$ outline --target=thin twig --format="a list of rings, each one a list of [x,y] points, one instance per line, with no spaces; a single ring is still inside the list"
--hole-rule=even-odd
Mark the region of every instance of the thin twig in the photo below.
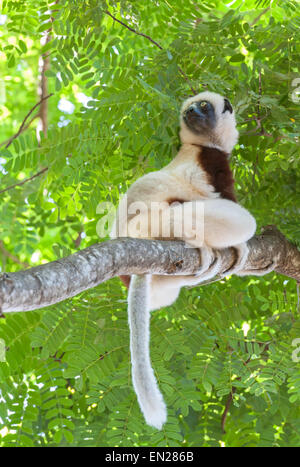
[[[118,19],[114,16],[107,10],[104,12],[109,16],[115,21],[122,25],[129,30],[134,33],[138,35],[142,36],[146,38],[155,45],[161,50],[163,50],[163,48],[160,44],[155,41],[149,36],[134,29]]]
[[[2,252],[2,254],[8,258],[12,259],[11,260],[24,268],[29,268],[30,266],[28,263],[20,261],[16,256],[11,253],[5,248],[4,244],[0,239],[0,249]]]
[[[35,104],[29,112],[28,112],[19,128],[18,132],[12,136],[6,145],[5,148],[8,148],[17,137],[24,131],[24,127],[26,122],[35,109],[45,100],[53,96],[53,93],[50,94],[42,98],[39,102]]]
[[[0,190],[0,194],[10,190],[18,186],[21,186],[39,176],[46,172],[48,169],[48,167],[46,167],[44,168],[29,178],[25,179],[22,181],[14,184],[2,190]]]
[[[271,4],[261,12],[253,21],[250,25],[250,27],[252,27],[259,21],[262,16],[270,10],[271,6]]]
[[[78,249],[81,243],[82,239],[82,237],[83,229],[81,228],[75,240],[74,241],[74,246],[77,250]]]
[[[192,86],[189,79],[180,66],[178,64],[178,69],[181,74],[186,82],[187,82],[190,88],[194,95],[198,94],[197,93],[197,92]],[[207,86],[205,85],[203,84],[203,86]]]
[[[233,396],[236,391],[236,387],[232,387],[231,391],[226,402],[226,403],[221,419],[221,428],[223,433],[225,433],[225,427],[227,415],[229,411],[231,404],[233,400]]]
[[[226,433],[225,426],[227,417],[231,404],[233,400],[233,397],[236,391],[236,387],[232,386],[231,391],[226,402],[226,403],[221,419],[221,428],[223,433]],[[251,355],[243,364],[245,367],[250,362],[251,358]],[[239,377],[235,380],[240,381],[241,379],[241,377]],[[265,348],[264,351],[266,348],[265,346]]]
[[[112,18],[112,19],[120,24],[135,34],[143,37],[147,39],[161,50],[165,49],[157,42],[150,37],[150,36],[140,32],[129,26],[125,23],[121,21],[114,16],[107,10],[106,9],[105,13]],[[185,73],[179,65],[178,69],[181,74],[189,86],[194,95],[198,94],[197,93],[197,92],[192,86],[189,79]]]
[[[23,128],[19,135],[28,129],[32,122],[36,119],[40,117],[40,112],[37,112],[29,121]],[[7,145],[11,140],[11,138],[10,138],[0,143],[0,147]]]

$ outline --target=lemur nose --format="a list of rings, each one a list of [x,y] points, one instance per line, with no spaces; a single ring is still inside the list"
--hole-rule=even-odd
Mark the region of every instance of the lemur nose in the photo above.
[[[194,105],[190,106],[186,111],[186,115],[197,114],[195,115],[199,114],[200,114],[200,113],[196,106]]]
[[[187,115],[189,113],[193,113],[194,112],[194,108],[192,107],[191,107],[186,110]]]

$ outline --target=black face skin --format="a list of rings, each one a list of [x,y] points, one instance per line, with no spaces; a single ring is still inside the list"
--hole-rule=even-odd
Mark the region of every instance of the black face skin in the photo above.
[[[206,101],[199,101],[192,104],[184,111],[183,115],[183,119],[188,128],[194,133],[197,134],[213,130],[216,124],[216,120],[215,111],[213,106],[210,102]]]

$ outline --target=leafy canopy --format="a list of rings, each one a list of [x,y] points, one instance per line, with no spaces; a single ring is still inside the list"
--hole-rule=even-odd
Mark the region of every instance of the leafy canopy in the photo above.
[[[96,230],[100,216],[97,212],[98,203],[108,201],[117,206],[119,197],[135,179],[168,163],[178,149],[178,110],[183,99],[195,92],[207,89],[226,95],[235,106],[241,138],[232,159],[239,201],[255,215],[259,226],[275,223],[289,239],[300,244],[299,215],[300,164],[299,159],[299,30],[300,24],[296,1],[244,1],[142,0],[138,2],[90,0],[57,1],[37,0],[3,0],[0,20],[0,98],[1,132],[0,175],[0,271],[12,271],[54,260],[99,241]],[[131,384],[128,330],[126,312],[126,292],[117,278],[71,300],[34,312],[12,314],[0,320],[0,336],[7,352],[0,363],[0,445],[49,446],[67,445],[80,446],[300,446],[300,376],[295,339],[300,337],[299,298],[294,281],[271,274],[262,278],[236,278],[184,291],[173,307],[153,313],[151,350],[153,364],[169,409],[168,423],[160,433],[144,425]],[[48,135],[41,134],[36,110],[26,122],[30,126],[6,148],[9,139],[17,132],[27,113],[38,102],[37,89],[47,76],[48,92],[54,95],[47,99]],[[221,419],[227,403],[231,408],[224,418],[226,433],[221,432]],[[50,63],[44,78],[40,61],[47,56]],[[115,21],[106,11],[124,23]]]

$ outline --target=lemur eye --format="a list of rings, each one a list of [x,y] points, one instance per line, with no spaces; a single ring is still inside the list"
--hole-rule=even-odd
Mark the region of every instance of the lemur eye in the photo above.
[[[200,104],[200,107],[203,109],[207,107],[207,103],[204,101],[203,100]]]

